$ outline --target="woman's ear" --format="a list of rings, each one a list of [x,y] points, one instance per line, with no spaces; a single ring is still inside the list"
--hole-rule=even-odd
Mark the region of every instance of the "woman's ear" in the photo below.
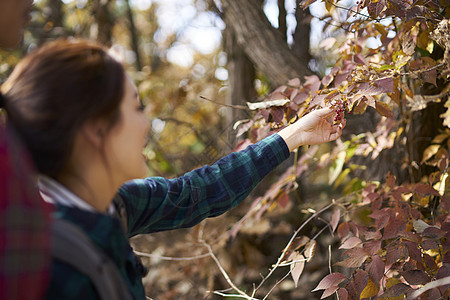
[[[84,137],[88,143],[92,145],[96,148],[99,149],[103,146],[105,138],[106,138],[106,125],[104,121],[102,120],[96,120],[92,121],[88,121],[84,124],[82,129],[81,132]]]

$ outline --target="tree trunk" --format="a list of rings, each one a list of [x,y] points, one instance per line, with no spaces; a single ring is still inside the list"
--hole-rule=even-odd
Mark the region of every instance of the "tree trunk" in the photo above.
[[[93,16],[95,21],[91,28],[91,38],[96,40],[102,44],[109,47],[112,43],[112,32],[114,24],[111,7],[113,0],[91,0]]]
[[[312,17],[309,11],[309,9],[303,10],[299,5],[301,1],[297,0],[296,3],[296,7],[295,16],[297,24],[296,28],[293,35],[293,42],[292,49],[296,56],[301,58],[306,64],[310,61],[311,57],[309,50],[310,50],[310,32],[311,30],[310,25]]]
[[[227,27],[223,33],[224,47],[228,55],[228,62],[227,67],[229,74],[229,83],[226,101],[228,105],[241,105],[247,101],[251,101],[256,97],[256,93],[254,85],[255,75],[255,70],[253,64],[250,60],[241,46],[236,43],[236,39],[234,37],[234,32]],[[231,112],[227,116],[227,123],[231,127],[236,121],[248,118],[249,116],[246,111],[237,109],[230,108]],[[228,139],[230,144],[235,143],[235,135],[231,130]]]
[[[136,62],[135,60],[137,70],[142,70],[142,66],[141,57],[139,46],[139,40],[137,30],[135,24],[133,12],[131,6],[129,2],[129,0],[126,0],[127,12],[129,24],[129,28],[131,37],[131,47],[135,53],[136,57]]]
[[[280,32],[283,36],[284,40],[287,41],[287,21],[286,16],[287,18],[287,12],[285,6],[285,0],[278,0],[278,8],[279,12],[278,21],[279,25],[278,28]]]
[[[62,6],[63,4],[61,0],[48,0],[47,5],[47,6],[50,10],[50,11],[47,17],[47,22],[52,22],[51,26],[54,27],[62,27],[63,25],[63,15]]]
[[[301,78],[306,75],[310,75],[313,73],[307,68],[308,61],[301,57],[295,56],[288,46],[283,36],[277,29],[273,28],[267,19],[260,5],[260,0],[222,0],[223,21],[233,30],[237,42],[243,49],[247,55],[254,64],[268,79],[273,86],[277,86],[285,84],[289,80],[296,77]]]

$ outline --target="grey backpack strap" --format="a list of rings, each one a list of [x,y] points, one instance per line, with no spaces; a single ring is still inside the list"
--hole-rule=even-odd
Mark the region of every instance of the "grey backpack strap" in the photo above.
[[[88,277],[89,277],[102,300],[124,300],[133,299],[127,285],[121,276],[115,264],[104,253],[100,248],[95,245],[83,231],[76,226],[65,220],[54,218],[54,222],[52,228],[53,237],[52,244],[52,254],[54,258],[63,262],[69,265]]]

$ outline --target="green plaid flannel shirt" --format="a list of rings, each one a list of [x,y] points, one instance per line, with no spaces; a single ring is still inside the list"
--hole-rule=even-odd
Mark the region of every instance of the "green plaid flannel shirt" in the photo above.
[[[144,290],[141,278],[128,238],[134,235],[194,226],[207,217],[215,217],[229,210],[239,204],[261,180],[268,173],[289,157],[289,151],[283,139],[279,135],[274,134],[240,152],[232,153],[221,159],[211,166],[206,166],[187,173],[179,178],[169,179],[154,177],[130,181],[120,188],[119,193],[122,197],[126,206],[128,225],[128,232],[124,234],[119,220],[111,216],[89,212],[67,207],[58,207],[57,217],[63,218],[74,223],[84,230],[97,245],[105,251],[117,265],[119,270],[126,281],[135,299],[145,299]],[[46,299],[98,299],[95,289],[88,278],[67,265],[56,261],[53,267],[51,282]]]

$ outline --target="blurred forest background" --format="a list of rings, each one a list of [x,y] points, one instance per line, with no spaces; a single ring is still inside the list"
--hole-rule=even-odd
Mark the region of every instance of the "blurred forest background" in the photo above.
[[[438,102],[448,94],[447,79],[436,79],[436,67],[447,67],[450,56],[442,52],[450,38],[439,44],[417,33],[433,31],[436,22],[417,27],[399,26],[420,19],[424,6],[405,17],[399,14],[412,7],[407,0],[322,1],[306,0],[36,0],[31,21],[19,50],[0,52],[0,83],[4,81],[20,58],[43,43],[59,38],[81,37],[95,40],[113,48],[121,54],[127,70],[136,83],[152,124],[146,154],[149,166],[149,176],[175,177],[202,165],[213,163],[222,156],[264,137],[272,130],[289,122],[293,115],[305,113],[302,105],[319,101],[334,105],[334,98],[338,93],[349,111],[356,110],[365,115],[350,115],[346,131],[341,141],[309,150],[299,150],[283,165],[269,175],[241,205],[222,216],[205,221],[191,229],[159,233],[133,238],[132,244],[150,270],[144,281],[148,299],[221,299],[234,283],[234,293],[240,289],[250,294],[255,282],[261,282],[257,292],[269,299],[320,299],[321,292],[311,292],[321,279],[331,272],[331,263],[335,258],[338,240],[333,234],[339,219],[367,222],[369,212],[356,205],[366,194],[359,192],[364,188],[376,189],[367,180],[381,182],[391,173],[401,181],[419,182],[432,171],[422,169],[422,154],[433,138],[444,129],[439,114],[445,112],[443,101],[437,104],[437,112],[428,109],[427,102],[415,111],[424,110],[422,116],[408,114],[401,108],[392,112],[378,97],[385,92],[401,107],[404,96],[416,99],[412,91],[439,95],[428,102]],[[303,233],[316,242],[304,252],[310,252],[307,265],[290,264],[291,269],[273,266],[299,225]],[[434,78],[427,77],[428,85],[416,83],[409,93],[397,92],[405,74],[400,74],[409,59],[429,55],[436,60],[424,74],[434,71]],[[340,209],[353,208],[345,217],[329,210],[306,225],[305,221],[342,194],[349,196]],[[428,153],[427,160],[442,153],[441,173],[433,175],[436,181],[443,177],[444,188],[436,197],[445,195],[448,165],[448,145]],[[432,3],[430,10],[443,10],[439,13],[447,18],[450,14],[447,1],[432,0],[413,3]],[[292,101],[259,106],[259,111],[248,104],[268,99],[277,101],[285,97]],[[358,90],[360,82],[368,84],[360,97],[351,99],[350,87]],[[375,78],[390,79],[378,87],[368,92],[367,86]],[[390,62],[377,69],[368,68],[363,55],[377,63]],[[345,77],[356,85],[339,90],[339,85]],[[351,81],[347,71],[370,75]],[[410,145],[405,134],[410,128],[417,139]],[[414,120],[419,124],[426,124],[431,131],[423,134],[421,126],[413,127]],[[417,32],[410,38],[408,45],[404,43],[406,32]],[[345,23],[351,16],[350,7],[358,9],[352,21]],[[443,145],[450,134],[448,130],[438,141]],[[333,81],[337,91],[326,90]],[[358,248],[361,244],[353,244],[343,249]],[[332,234],[320,234],[332,226]],[[369,286],[367,275],[362,290]],[[364,153],[359,160],[352,157],[356,154]],[[240,293],[234,299],[250,297]],[[265,277],[272,267],[274,276]],[[306,244],[296,239],[298,248]],[[347,271],[349,285],[353,275]],[[378,286],[374,296],[384,290]],[[398,63],[400,56],[409,58]],[[400,121],[393,123],[394,114]],[[438,64],[442,57],[448,60]]]

